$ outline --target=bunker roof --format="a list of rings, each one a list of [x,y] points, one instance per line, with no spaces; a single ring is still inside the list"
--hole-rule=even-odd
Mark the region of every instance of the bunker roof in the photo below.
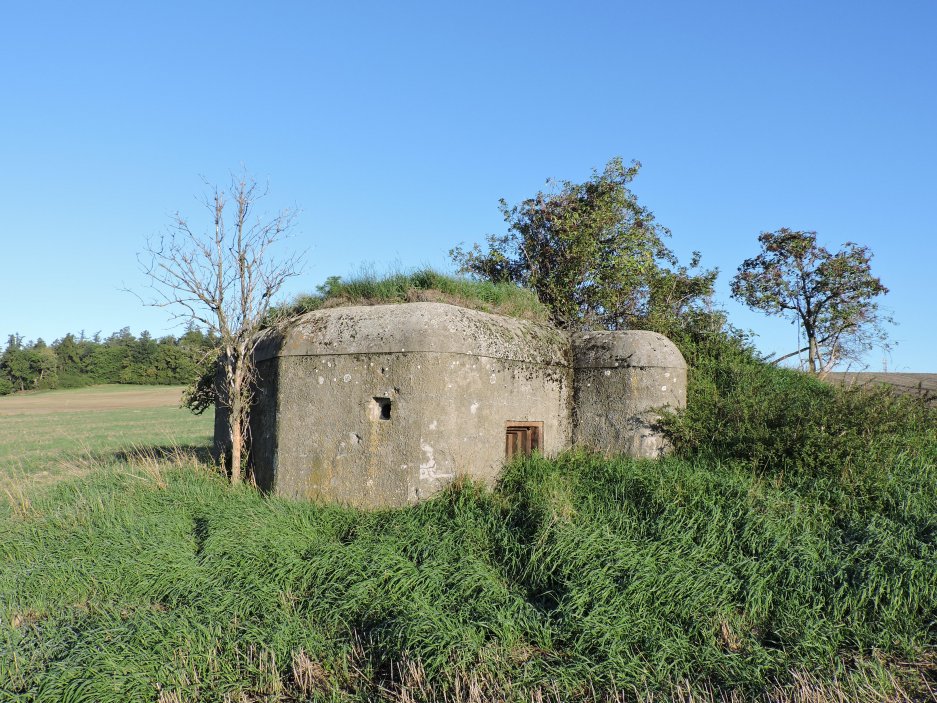
[[[575,368],[614,368],[623,366],[645,368],[671,368],[686,369],[686,362],[676,345],[665,336],[655,332],[634,330],[624,334],[618,332],[600,331],[578,333],[573,336],[573,364]]]
[[[275,357],[420,352],[455,353],[546,365],[569,366],[569,343],[565,335],[549,324],[498,315],[436,302],[344,307],[317,310],[295,317],[281,333],[270,333],[256,351],[255,360],[261,361]]]

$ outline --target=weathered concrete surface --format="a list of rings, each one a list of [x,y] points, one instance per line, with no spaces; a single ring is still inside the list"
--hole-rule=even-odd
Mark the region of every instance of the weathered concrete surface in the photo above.
[[[548,326],[434,303],[330,309],[303,315],[280,339],[271,339],[262,351],[261,374],[275,380],[276,402],[265,397],[253,410],[253,461],[259,486],[282,496],[335,501],[361,507],[400,506],[423,499],[446,487],[461,472],[493,483],[504,462],[506,422],[543,422],[543,454],[554,454],[570,446],[571,432],[569,409],[572,391],[568,343],[565,336]]]
[[[259,486],[263,487],[272,485],[277,471],[279,414],[278,410],[280,389],[279,378],[279,364],[277,358],[257,362],[256,367],[257,382],[254,391],[254,396],[249,418],[250,426],[250,455],[248,459],[253,477]]]
[[[269,336],[258,348],[255,358],[259,361],[276,356],[316,356],[330,354],[362,354],[418,352],[451,353],[549,365],[569,366],[569,344],[565,334],[546,324],[486,313],[442,303],[423,302],[417,303],[334,308],[312,312],[298,317],[285,333]]]
[[[602,332],[567,335],[550,326],[434,302],[326,309],[299,316],[285,331],[269,332],[257,350],[259,381],[251,417],[251,460],[255,478],[262,489],[282,496],[338,502],[361,507],[403,506],[428,498],[462,474],[493,483],[504,464],[508,423],[543,424],[539,450],[551,456],[576,444],[604,452],[654,458],[666,450],[666,442],[655,426],[661,408],[682,408],[686,401],[686,364],[676,347],[663,336],[647,332]],[[223,446],[224,411],[216,410],[216,445]]]
[[[606,453],[652,458],[661,456],[669,449],[664,435],[656,428],[660,409],[678,409],[686,406],[687,370],[686,363],[677,347],[663,335],[646,331],[592,332],[571,335],[574,367],[573,444]]]

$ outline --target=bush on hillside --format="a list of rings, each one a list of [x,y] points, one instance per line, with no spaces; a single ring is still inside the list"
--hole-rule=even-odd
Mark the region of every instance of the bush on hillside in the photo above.
[[[679,453],[686,457],[699,455],[748,463],[755,471],[780,476],[791,474],[807,477],[832,477],[879,470],[897,452],[915,453],[933,451],[914,439],[923,435],[933,439],[937,426],[937,413],[915,397],[895,395],[884,388],[838,387],[796,370],[780,368],[762,360],[742,336],[724,333],[677,340],[689,364],[687,410],[664,420]]]

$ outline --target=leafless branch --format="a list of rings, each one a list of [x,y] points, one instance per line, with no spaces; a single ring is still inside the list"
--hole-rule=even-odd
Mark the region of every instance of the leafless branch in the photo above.
[[[249,438],[249,414],[256,375],[253,354],[275,297],[289,278],[298,275],[304,256],[294,254],[278,260],[273,252],[295,225],[297,211],[283,210],[268,219],[254,216],[255,204],[269,192],[246,173],[232,177],[228,190],[209,185],[209,191],[200,202],[209,213],[211,225],[205,232],[193,229],[185,217],[176,212],[165,233],[147,240],[144,250],[138,257],[142,271],[149,277],[152,296],[145,304],[171,310],[173,318],[197,322],[219,338],[220,366],[216,406],[228,419],[233,482],[241,479],[242,462]]]

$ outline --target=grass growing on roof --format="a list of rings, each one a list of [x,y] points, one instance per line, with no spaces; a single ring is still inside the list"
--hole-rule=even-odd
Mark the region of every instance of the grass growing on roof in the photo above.
[[[492,313],[538,321],[549,321],[549,313],[532,292],[509,283],[494,283],[439,273],[431,269],[422,269],[408,273],[398,272],[381,276],[368,272],[344,279],[337,277],[329,277],[316,294],[298,296],[286,310],[293,315],[324,308],[354,305],[369,305],[414,302],[442,302]]]

